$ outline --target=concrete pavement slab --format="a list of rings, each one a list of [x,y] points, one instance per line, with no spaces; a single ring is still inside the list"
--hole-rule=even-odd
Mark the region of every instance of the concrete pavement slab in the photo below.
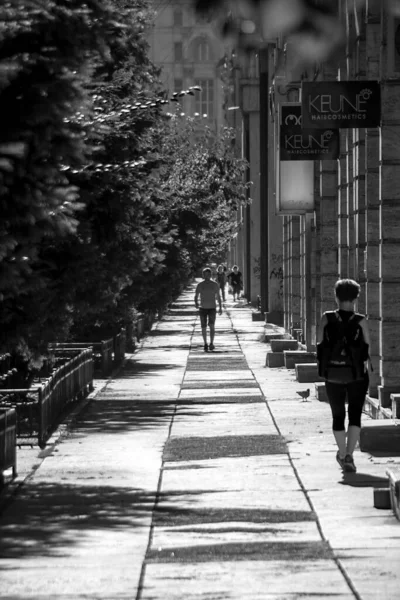
[[[190,492],[194,490],[209,490],[214,489],[222,491],[240,491],[253,490],[258,491],[262,494],[277,492],[290,494],[292,490],[300,491],[300,484],[293,475],[293,471],[289,462],[268,460],[263,457],[250,456],[245,458],[210,459],[205,461],[195,461],[200,470],[196,471],[190,468],[192,461],[185,461],[186,469],[173,469],[172,466],[177,466],[177,463],[169,463],[165,464],[166,471],[163,475],[163,490],[184,490]],[[214,484],[217,475],[218,487]],[[279,463],[279,472],[276,470]]]
[[[174,435],[179,437],[188,436],[196,437],[202,436],[207,437],[239,435],[248,436],[264,434],[269,435],[276,434],[276,429],[271,419],[268,411],[264,403],[248,404],[220,404],[216,403],[203,405],[196,404],[190,405],[181,404],[177,409],[174,419]],[[270,460],[270,456],[265,458]]]
[[[237,380],[232,382],[228,381],[213,381],[211,382],[202,380],[191,382],[184,382],[181,387],[182,390],[197,389],[216,389],[214,390],[225,388],[223,389],[254,388],[260,389],[255,380],[253,381],[239,381]]]
[[[254,387],[249,388],[241,387],[238,389],[232,388],[228,388],[224,387],[224,389],[213,388],[199,389],[194,388],[186,389],[182,389],[180,393],[180,399],[183,400],[187,397],[194,398],[198,398],[200,401],[203,396],[211,395],[216,399],[221,396],[262,396],[261,390],[257,389],[255,391]]]
[[[331,419],[329,406],[317,402],[312,391],[309,403],[299,403],[295,400],[297,391],[313,387],[309,384],[296,383],[293,372],[282,369],[266,369],[255,348],[242,344],[242,348],[248,362],[267,399],[273,417],[280,431],[287,439],[289,455],[310,501],[318,516],[322,534],[329,541],[335,555],[353,556],[353,562],[339,560],[346,575],[352,583],[355,594],[364,599],[381,598],[390,599],[400,596],[400,574],[393,569],[386,573],[384,568],[376,572],[375,585],[368,590],[368,585],[363,585],[356,574],[359,568],[361,573],[368,571],[369,560],[373,569],[375,564],[385,565],[385,557],[394,556],[400,562],[400,553],[395,530],[397,526],[390,511],[378,511],[373,507],[372,490],[385,482],[385,467],[388,459],[379,464],[368,455],[356,453],[357,475],[343,477],[335,460],[336,449],[331,431]],[[362,553],[373,549],[375,554]],[[379,533],[383,521],[383,531]]]
[[[185,377],[185,382],[189,382],[194,380],[198,381],[203,379],[207,381],[208,380],[225,381],[223,380],[231,381],[238,380],[242,381],[246,379],[247,380],[254,380],[253,374],[247,370],[243,369],[235,370],[228,369],[230,370],[197,371],[193,370],[186,372]]]
[[[225,395],[218,396],[217,401],[220,403],[248,403],[252,404],[258,402],[263,402],[264,400],[263,396],[259,395],[243,395],[237,396],[225,394]],[[198,404],[200,401],[204,404],[213,404],[216,400],[216,396],[202,396],[201,399],[198,397],[193,397],[186,396],[178,401],[186,404],[190,403],[194,404]]]
[[[252,322],[251,309],[243,302],[226,304],[225,316],[217,318],[216,353],[204,354],[197,313],[193,308],[194,287],[189,289],[128,359],[122,371],[103,385],[99,394],[82,411],[56,445],[44,452],[40,466],[27,480],[19,494],[0,519],[0,598],[38,600],[96,598],[142,600],[206,599],[211,600],[289,600],[325,598],[368,600],[391,600],[400,596],[398,564],[400,560],[398,523],[390,512],[373,509],[372,490],[383,483],[387,461],[357,454],[358,474],[344,479],[335,460],[335,447],[330,428],[330,408],[316,401],[312,395],[304,404],[295,392],[314,386],[295,382],[294,370],[265,368],[264,323]]]
[[[171,527],[158,527],[152,539],[152,549],[159,551],[182,546],[187,547],[208,546],[214,544],[223,544],[268,543],[273,541],[288,542],[320,542],[321,538],[315,522],[296,522],[289,524],[285,523],[261,524],[227,522],[223,523],[209,523]]]
[[[298,561],[291,563],[289,571],[287,561],[273,560],[263,561],[261,557],[259,561],[244,560],[212,562],[203,562],[199,564],[147,564],[145,575],[145,583],[142,595],[142,600],[165,600],[166,584],[170,583],[169,600],[187,599],[192,600],[290,600],[323,598],[330,598],[336,600],[348,600],[353,597],[338,570],[330,561],[320,560],[316,562]]]

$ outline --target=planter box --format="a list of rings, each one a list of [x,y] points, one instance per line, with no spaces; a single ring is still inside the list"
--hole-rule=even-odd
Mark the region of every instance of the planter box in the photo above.
[[[265,343],[269,343],[272,340],[281,340],[285,339],[285,334],[273,332],[269,332],[269,331],[264,334],[264,341]]]
[[[303,364],[296,364],[295,368],[296,372],[296,380],[301,383],[313,383],[319,381],[324,381],[318,374],[318,363],[305,363]]]
[[[292,351],[284,351],[284,361],[286,369],[295,369],[295,364],[306,363],[311,363],[315,362],[316,358],[315,353],[303,351],[299,350],[300,351]]]
[[[387,408],[391,409],[392,403],[391,399],[391,395],[398,393],[400,391],[398,386],[393,387],[389,386],[378,386],[378,396],[381,408]]]
[[[257,322],[264,321],[265,317],[264,313],[256,311],[253,311],[252,314],[252,320],[253,322]]]
[[[397,519],[400,521],[400,468],[391,468],[386,471],[389,479],[389,485],[391,505],[393,511]]]
[[[266,366],[270,368],[273,368],[284,367],[284,357],[283,352],[267,352],[266,357]]]
[[[281,353],[285,350],[290,350],[294,351],[298,350],[298,344],[297,340],[279,339],[277,340],[271,340],[271,348],[272,352],[281,352]]]
[[[318,401],[323,402],[329,403],[329,400],[326,391],[325,383],[321,382],[317,382],[319,383],[315,383],[315,395]]]
[[[367,452],[373,455],[400,456],[400,427],[396,424],[394,419],[380,419],[376,420],[372,419],[363,422],[360,434],[360,448],[362,452]]]

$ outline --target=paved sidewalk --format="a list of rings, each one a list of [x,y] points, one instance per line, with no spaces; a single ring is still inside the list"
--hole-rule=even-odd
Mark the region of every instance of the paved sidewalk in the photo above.
[[[158,323],[139,350],[128,358],[123,369],[100,389],[94,399],[87,403],[56,445],[46,451],[0,519],[0,598],[15,599],[200,600],[288,600],[317,598],[387,600],[400,598],[400,524],[389,510],[373,509],[373,486],[384,486],[387,460],[356,452],[357,473],[343,477],[335,460],[329,408],[312,397],[304,403],[295,392],[313,386],[296,382],[293,371],[264,368],[267,345],[262,342],[263,323],[251,321],[251,310],[242,303],[227,302],[223,316],[217,318],[216,352],[204,354],[198,320],[193,305],[194,288],[187,290],[164,319]]]

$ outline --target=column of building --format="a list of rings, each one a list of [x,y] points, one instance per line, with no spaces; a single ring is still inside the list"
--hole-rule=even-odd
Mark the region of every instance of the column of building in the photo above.
[[[357,308],[362,314],[366,314],[366,277],[365,258],[367,238],[366,227],[366,210],[365,177],[365,130],[355,130],[354,157],[354,162],[357,166],[357,173],[355,174],[354,189],[354,203],[356,235],[356,241],[354,259],[354,278],[358,281],[361,286],[361,292]]]
[[[268,212],[267,216],[268,246],[267,270],[268,280],[268,313],[267,318],[268,322],[283,325],[284,321],[283,294],[283,222],[282,217],[276,214],[276,197],[275,193],[276,189],[276,155],[274,151],[268,151]],[[279,128],[276,127],[276,123],[279,118],[279,113],[274,111],[270,108],[269,112],[268,137],[268,149],[276,148],[278,144],[278,136]],[[269,55],[268,78],[268,91],[273,85],[273,75],[275,71],[274,58],[274,54],[270,48]],[[287,94],[280,95],[279,86],[274,90],[275,101],[279,104],[288,100]]]
[[[334,309],[334,286],[339,274],[338,264],[339,258],[338,214],[339,216],[338,187],[339,170],[338,160],[327,160],[316,163],[317,187],[315,192],[316,208],[316,239],[318,259],[316,273],[316,325],[318,330],[321,315],[326,311]],[[337,65],[332,62],[324,64],[321,69],[320,78],[325,81],[335,81],[337,76]]]
[[[379,177],[379,143],[380,137],[378,129],[367,129],[365,133],[365,198],[366,208],[365,217],[366,239],[365,264],[366,276],[365,292],[366,304],[365,309],[368,316],[368,322],[371,340],[370,354],[374,370],[370,375],[370,382],[369,395],[378,398],[378,389],[381,379],[380,308],[379,242],[380,236],[379,191],[380,184]],[[368,12],[366,16],[366,75],[369,80],[379,80],[380,46],[380,11],[376,13]]]
[[[290,246],[290,261],[291,265],[290,274],[290,294],[291,298],[290,315],[290,330],[297,329],[301,329],[301,292],[300,288],[301,280],[300,242],[300,216],[289,216]]]
[[[306,221],[305,216],[300,216],[299,219],[299,288],[300,322],[300,327],[302,331],[302,342],[304,342],[306,338],[307,308],[306,270],[307,254],[306,231]]]
[[[339,276],[343,278],[349,276],[349,203],[348,180],[348,164],[349,142],[349,134],[348,130],[341,130],[340,135],[340,154],[338,174],[338,189],[337,193],[338,203],[338,266]]]
[[[244,119],[246,145],[246,158],[249,164],[248,173],[249,179],[252,183],[250,191],[251,203],[246,213],[245,220],[246,253],[250,253],[250,259],[246,260],[247,265],[246,270],[249,281],[249,301],[255,305],[260,294],[260,191],[260,138],[259,85],[258,81],[244,76],[240,82],[240,104]]]
[[[358,245],[358,201],[357,192],[358,188],[357,181],[359,170],[359,166],[357,161],[358,155],[358,130],[353,128],[343,131],[344,136],[346,140],[346,185],[347,207],[347,227],[348,255],[347,276],[353,279],[357,279],[358,263],[357,249]],[[346,1],[346,31],[347,35],[346,54],[346,64],[342,78],[351,81],[357,78],[355,72],[356,66],[355,60],[357,41],[357,37],[355,25],[355,20],[354,3]]]
[[[307,317],[308,321],[307,328],[308,335],[307,348],[310,351],[315,351],[317,342],[320,341],[317,338],[317,334],[320,318],[320,312],[317,313],[317,274],[319,277],[319,264],[317,264],[317,226],[316,215],[315,211],[310,220],[310,230],[309,234],[310,238],[309,267],[310,271],[310,304]],[[319,172],[315,177],[315,183],[317,183],[317,176],[319,180]],[[320,194],[316,191],[317,196]]]
[[[379,212],[380,228],[379,253],[381,340],[381,385],[379,395],[382,406],[391,406],[390,395],[392,391],[400,391],[400,310],[400,271],[399,266],[400,244],[400,102],[400,68],[396,66],[397,52],[395,44],[395,31],[393,19],[383,12],[382,27],[381,79],[382,93],[382,126],[380,130],[380,158],[379,171],[380,183]]]
[[[354,164],[356,168],[354,183],[355,211],[356,216],[355,223],[357,234],[356,239],[354,272],[355,279],[361,284],[361,292],[358,304],[358,311],[365,315],[367,311],[366,286],[367,275],[366,272],[366,261],[365,261],[367,241],[366,215],[367,207],[367,197],[365,192],[366,166],[365,141],[366,137],[366,129],[359,129],[354,131]],[[366,25],[360,20],[359,22],[360,26],[353,55],[354,71],[354,77],[358,80],[363,80],[367,79],[366,57]]]
[[[319,271],[320,275],[319,288],[319,311],[321,315],[325,311],[334,309],[334,285],[338,278],[338,210],[337,191],[338,169],[337,161],[320,161],[320,199],[317,225],[319,252]]]
[[[348,149],[346,159],[347,183],[348,237],[348,276],[353,279],[356,279],[356,270],[357,254],[356,249],[358,241],[357,218],[358,218],[357,209],[357,204],[355,179],[358,171],[358,166],[355,157],[355,148],[356,130],[350,128],[347,132]],[[348,79],[352,80],[351,73]]]
[[[283,324],[286,331],[290,331],[291,323],[291,298],[290,291],[291,269],[290,242],[290,218],[285,215],[282,219],[283,243],[283,257],[282,261],[283,271],[283,300],[284,322]]]

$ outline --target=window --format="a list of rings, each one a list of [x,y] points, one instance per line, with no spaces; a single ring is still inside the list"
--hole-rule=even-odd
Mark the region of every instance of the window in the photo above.
[[[195,92],[195,112],[201,115],[206,115],[210,118],[213,118],[214,114],[214,79],[195,79],[195,85],[201,87],[201,91]]]
[[[174,45],[174,60],[177,61],[181,61],[183,58],[183,47],[182,42],[175,42]]]
[[[181,10],[177,9],[175,9],[173,15],[173,22],[174,26],[181,27],[183,26],[183,14]]]
[[[196,55],[195,60],[199,62],[205,61],[209,61],[210,59],[210,47],[207,41],[203,39],[198,42],[198,43],[196,51]]]

